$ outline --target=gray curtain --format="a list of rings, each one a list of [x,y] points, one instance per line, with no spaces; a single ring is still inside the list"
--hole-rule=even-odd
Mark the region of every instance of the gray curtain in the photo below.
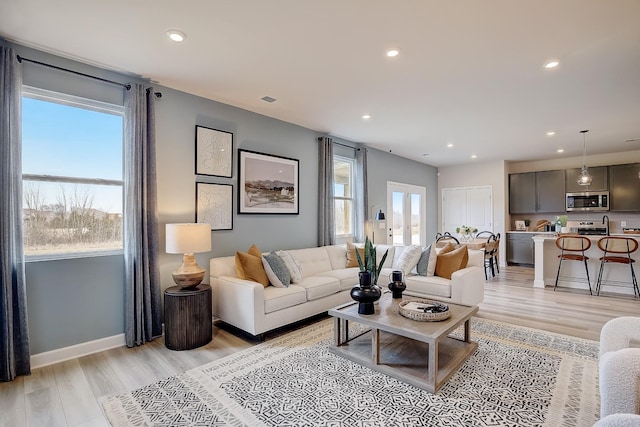
[[[23,244],[22,216],[21,113],[21,102],[22,80],[21,67],[12,48],[0,46],[0,381],[10,381],[17,376],[30,373],[30,361],[27,316]]]
[[[335,244],[335,227],[334,204],[333,164],[333,140],[329,137],[320,137],[318,141],[319,165],[318,169],[319,173],[318,184],[318,246],[322,246]]]
[[[368,206],[367,168],[367,152],[365,148],[357,148],[355,152],[355,234],[354,238],[356,242],[364,242],[366,233],[366,224],[369,219]]]
[[[127,346],[140,345],[162,334],[161,297],[158,262],[159,251],[157,209],[154,98],[153,90],[134,84],[125,94],[125,175],[124,232],[125,282],[125,337]]]

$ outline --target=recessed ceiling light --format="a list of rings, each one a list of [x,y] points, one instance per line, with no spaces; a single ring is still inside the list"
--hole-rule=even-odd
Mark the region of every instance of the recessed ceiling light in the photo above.
[[[371,118],[371,115],[367,114],[363,114],[365,115],[362,115],[362,119],[367,120]]]
[[[399,51],[396,49],[391,49],[387,51],[386,54],[387,57],[395,57],[399,55]]]
[[[558,153],[563,153],[564,151],[564,149],[560,148],[558,149],[557,150]]]
[[[447,147],[450,148],[454,147],[454,144],[453,143],[449,143],[448,142]]]
[[[474,155],[471,155],[472,160],[473,159],[477,158],[477,155],[473,154]]]
[[[555,68],[559,65],[559,61],[555,60],[552,60],[544,64],[544,67],[547,69],[551,69]]]
[[[166,32],[168,36],[172,41],[179,42],[183,42],[186,37],[186,35],[182,32],[178,30],[170,30]]]
[[[557,133],[554,131],[549,131],[545,134],[548,136],[553,136]]]

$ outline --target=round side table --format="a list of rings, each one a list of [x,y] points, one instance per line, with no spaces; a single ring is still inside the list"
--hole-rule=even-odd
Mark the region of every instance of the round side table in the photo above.
[[[164,291],[164,319],[165,329],[164,334],[165,346],[172,350],[184,350],[193,349],[209,343],[212,339],[212,291],[210,286],[206,284],[201,284],[193,288],[184,289],[177,286],[171,287]]]

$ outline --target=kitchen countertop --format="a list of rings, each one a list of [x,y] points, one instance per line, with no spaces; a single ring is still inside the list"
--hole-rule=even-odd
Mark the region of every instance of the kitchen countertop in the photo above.
[[[547,232],[525,231],[508,231],[505,233],[522,234],[531,234],[547,236],[552,237],[557,237],[558,233],[554,232]],[[610,233],[610,236],[617,237],[640,237],[640,232],[639,234],[619,233]],[[587,237],[594,239],[598,239],[606,235],[583,235]]]

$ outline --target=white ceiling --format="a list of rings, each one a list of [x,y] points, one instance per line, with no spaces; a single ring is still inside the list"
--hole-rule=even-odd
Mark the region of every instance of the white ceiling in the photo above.
[[[531,1],[495,0],[475,1],[447,0],[189,0],[179,1],[157,0],[0,0],[0,36],[15,42],[95,65],[148,77],[160,84],[383,150],[435,166],[497,160],[523,161],[582,155],[582,129],[591,129],[587,136],[587,154],[640,150],[640,137],[640,0],[545,0]],[[186,33],[187,39],[179,45],[168,40],[165,31],[176,28]],[[555,70],[543,69],[544,62],[557,58],[561,65]],[[392,60],[384,55],[388,48],[398,48],[401,54]],[[278,99],[270,104],[260,100],[264,95]],[[360,117],[367,112],[373,117],[366,121]],[[557,132],[552,138],[545,135],[549,129]],[[564,154],[556,154],[556,148],[565,148]]]

